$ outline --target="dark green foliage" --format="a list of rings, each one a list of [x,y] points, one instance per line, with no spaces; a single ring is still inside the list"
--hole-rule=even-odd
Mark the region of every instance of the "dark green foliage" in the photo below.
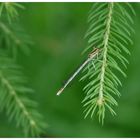
[[[42,128],[45,128],[45,125],[43,121],[42,122],[42,117],[36,110],[37,105],[36,102],[33,101],[28,98],[28,94],[33,94],[34,91],[30,88],[26,86],[27,84],[27,80],[21,71],[21,68],[14,63],[14,61],[6,56],[0,56],[0,101],[0,111],[6,111],[6,113],[10,121],[15,120],[16,122],[16,126],[18,127],[22,127],[25,134],[27,137],[30,133],[32,137],[33,136],[39,136],[40,133],[42,133]]]
[[[25,54],[29,54],[30,49],[29,47],[32,43],[32,42],[30,38],[25,32],[19,25],[20,24],[11,24],[4,22],[6,21],[1,21],[0,24],[0,46],[6,51],[8,52],[6,53],[13,57],[16,57],[17,53],[19,50],[25,53]]]
[[[37,103],[33,101],[29,98],[28,94],[33,94],[35,90],[33,90],[27,86],[27,78],[23,75],[22,70],[22,68],[16,64],[16,57],[19,50],[24,51],[22,52],[28,53],[29,51],[29,47],[31,44],[30,37],[22,30],[18,24],[14,24],[11,22],[18,14],[16,7],[23,8],[22,6],[17,3],[1,3],[0,8],[1,9],[0,13],[3,13],[4,7],[6,12],[7,13],[1,18],[0,25],[0,47],[1,45],[0,52],[1,50],[0,59],[0,111],[5,111],[10,121],[16,120],[16,126],[22,128],[25,135],[26,136],[38,136],[44,132],[46,127],[46,125],[43,120],[41,114],[36,110],[37,106]],[[5,21],[7,21],[6,14],[8,18],[9,23]]]
[[[14,2],[2,2],[4,3],[0,3],[0,15],[1,17],[3,12],[4,13],[5,11],[5,15],[6,15],[9,22],[11,23],[12,22],[12,18],[14,20],[16,20],[14,19],[18,17],[18,13],[17,8],[19,8],[24,9],[24,8],[21,4]]]

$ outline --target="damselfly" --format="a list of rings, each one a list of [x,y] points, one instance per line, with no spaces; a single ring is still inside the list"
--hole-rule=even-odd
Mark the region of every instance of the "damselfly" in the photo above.
[[[57,95],[60,95],[63,91],[75,77],[78,73],[79,75],[79,73],[87,64],[93,60],[93,58],[94,58],[98,55],[99,51],[98,47],[97,49],[96,47],[89,55],[88,57],[80,66],[76,71],[77,72],[73,72],[75,73],[68,79],[64,85],[57,93]]]

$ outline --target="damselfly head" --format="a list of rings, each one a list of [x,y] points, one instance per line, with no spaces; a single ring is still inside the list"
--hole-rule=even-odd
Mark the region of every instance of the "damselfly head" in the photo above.
[[[91,56],[98,54],[100,50],[99,48],[94,48],[94,49],[89,55],[89,57],[93,57]]]

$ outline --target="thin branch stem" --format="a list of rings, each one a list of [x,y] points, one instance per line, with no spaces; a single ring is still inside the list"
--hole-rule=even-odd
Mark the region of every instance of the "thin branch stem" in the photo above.
[[[100,84],[99,92],[98,103],[100,105],[102,105],[103,101],[103,97],[104,83],[105,72],[106,68],[107,58],[108,44],[110,34],[110,30],[112,17],[113,8],[114,4],[113,3],[109,3],[109,9],[108,18],[106,24],[106,31],[104,37],[104,43],[103,54],[103,58],[101,71]]]

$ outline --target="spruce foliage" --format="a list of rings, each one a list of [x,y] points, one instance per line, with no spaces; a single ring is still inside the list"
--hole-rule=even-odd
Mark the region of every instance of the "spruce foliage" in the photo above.
[[[127,67],[128,61],[126,57],[125,59],[126,54],[130,55],[129,46],[134,44],[133,43],[131,35],[134,31],[133,26],[134,22],[133,21],[132,15],[136,15],[134,10],[130,3],[94,3],[89,13],[88,19],[89,27],[85,36],[88,40],[88,45],[84,52],[86,52],[94,48],[98,48],[101,50],[97,60],[94,61],[94,65],[90,63],[89,66],[85,67],[83,77],[80,79],[89,81],[83,90],[85,91],[86,95],[83,101],[85,109],[86,118],[89,114],[92,118],[95,113],[99,116],[99,122],[103,123],[104,121],[106,109],[108,109],[112,115],[116,115],[113,106],[118,106],[116,99],[116,97],[121,95],[118,89],[118,86],[123,86],[118,75],[118,72],[122,74],[126,78],[125,70]],[[95,69],[93,68],[95,64]]]
[[[0,24],[0,74],[0,111],[5,111],[7,116],[10,121],[15,121],[17,127],[22,128],[25,135],[26,136],[38,136],[43,133],[46,127],[46,126],[45,122],[44,122],[41,114],[36,110],[37,106],[36,102],[31,100],[28,96],[28,94],[33,94],[34,90],[27,86],[27,79],[22,72],[22,68],[16,63],[17,55],[19,49],[24,52],[27,53],[29,52],[29,46],[31,45],[31,41],[30,38],[21,28],[19,24],[15,24],[18,13],[17,8],[24,8],[23,6],[17,3],[1,3],[0,6],[0,13],[1,17]]]

